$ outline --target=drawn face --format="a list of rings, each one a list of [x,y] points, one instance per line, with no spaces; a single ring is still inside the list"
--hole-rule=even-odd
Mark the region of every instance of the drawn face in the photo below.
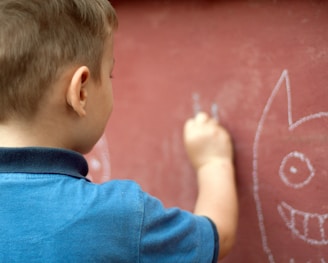
[[[327,125],[328,121],[328,112],[315,113],[294,121],[291,101],[291,86],[286,69],[282,74],[271,95],[264,110],[257,129],[253,150],[253,169],[254,195],[262,239],[263,248],[268,257],[268,263],[328,263],[328,166],[326,152],[328,141]]]

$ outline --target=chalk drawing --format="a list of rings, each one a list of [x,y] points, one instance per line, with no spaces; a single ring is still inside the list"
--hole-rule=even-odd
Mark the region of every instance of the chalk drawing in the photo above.
[[[92,181],[103,182],[110,180],[111,174],[110,159],[108,143],[107,142],[105,135],[103,135],[94,147],[92,151],[88,154],[85,156],[87,160],[89,167],[89,172],[87,177]]]
[[[308,184],[311,180],[315,174],[314,168],[313,167],[309,159],[302,153],[295,151],[290,153],[286,156],[283,159],[279,170],[279,174],[282,180],[287,186],[292,187],[296,189],[301,188]],[[300,175],[301,176],[294,176],[292,177],[297,177],[298,182],[294,182],[289,178],[289,174],[298,175],[299,171],[297,167],[293,166],[289,166],[289,161],[291,160],[294,159],[299,160],[299,162],[304,164],[308,170],[308,174],[304,176]]]
[[[303,240],[313,245],[327,245],[328,241],[326,237],[323,225],[326,219],[328,219],[328,215],[326,214],[320,215],[322,214],[304,212],[295,209],[283,201],[278,207],[278,211],[285,222],[287,227],[291,230],[294,235]],[[317,240],[309,237],[309,230],[308,226],[309,220],[315,220],[319,223],[319,227],[321,235],[321,239]],[[303,226],[297,226],[295,222],[296,217],[300,218],[303,222]]]
[[[270,245],[269,238],[265,224],[266,220],[265,216],[263,212],[264,207],[259,192],[260,188],[259,179],[259,145],[265,121],[275,99],[282,86],[286,86],[287,102],[287,114],[288,130],[292,131],[303,124],[318,119],[328,117],[328,112],[320,112],[306,116],[296,121],[293,118],[291,90],[291,85],[287,69],[283,71],[270,96],[263,110],[256,132],[253,147],[253,194],[255,202],[262,242],[262,247],[268,258],[268,262],[273,263],[280,263],[278,253],[274,253]],[[296,209],[286,202],[283,201],[277,205],[277,211],[281,218],[282,222],[291,233],[294,238],[304,241],[304,244],[308,246],[324,246],[328,245],[328,231],[327,227],[328,221],[328,214],[313,213]],[[310,159],[304,154],[295,150],[290,152],[283,158],[278,172],[281,180],[284,184],[292,189],[297,190],[309,185],[317,172],[312,165]],[[320,232],[320,237],[314,237],[310,235],[309,220],[315,220],[319,223],[317,227]],[[310,256],[317,261],[307,260],[305,259],[301,262],[312,262],[327,263],[322,255],[312,255]],[[289,263],[298,263],[294,257],[290,257]],[[296,224],[295,218],[302,222],[304,224]],[[299,176],[301,170],[307,172]],[[328,247],[323,250],[328,252]],[[287,249],[283,252],[288,253],[288,248]],[[280,236],[281,240],[285,238]],[[326,224],[326,229],[323,225]]]

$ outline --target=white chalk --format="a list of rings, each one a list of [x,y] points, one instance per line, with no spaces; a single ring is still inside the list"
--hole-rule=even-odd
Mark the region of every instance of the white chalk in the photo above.
[[[201,107],[199,101],[200,97],[198,93],[193,93],[192,96],[193,102],[193,106],[194,116],[195,116],[201,111]]]
[[[193,106],[194,116],[196,116],[202,109],[200,103],[200,95],[196,92],[192,94]],[[210,111],[211,113],[212,118],[213,118],[217,121],[219,121],[219,112],[217,103],[212,103]]]
[[[217,121],[219,121],[218,106],[216,103],[213,103],[211,106],[211,112],[212,118],[213,118]]]

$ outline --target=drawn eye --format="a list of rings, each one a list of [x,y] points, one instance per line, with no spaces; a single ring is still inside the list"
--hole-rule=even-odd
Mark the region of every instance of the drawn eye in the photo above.
[[[283,182],[288,186],[297,189],[301,188],[308,184],[311,180],[315,174],[315,171],[309,159],[303,154],[299,152],[295,151],[286,155],[283,159],[280,166],[279,174]]]

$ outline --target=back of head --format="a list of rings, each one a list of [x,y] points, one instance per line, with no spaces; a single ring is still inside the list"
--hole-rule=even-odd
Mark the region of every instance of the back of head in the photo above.
[[[39,102],[65,66],[82,64],[88,66],[91,72],[91,76],[98,80],[100,72],[100,64],[105,40],[112,30],[118,26],[115,11],[107,0],[0,0],[0,7],[0,115],[0,122],[12,117],[27,118],[33,117],[37,111]]]

